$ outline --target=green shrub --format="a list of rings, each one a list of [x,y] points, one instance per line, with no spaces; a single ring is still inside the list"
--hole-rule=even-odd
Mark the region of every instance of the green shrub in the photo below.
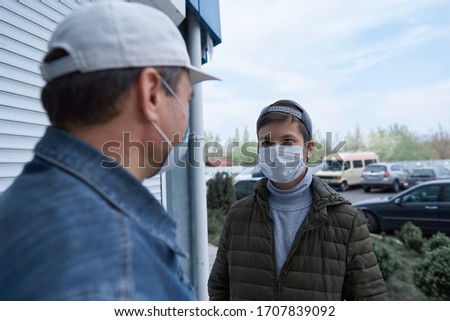
[[[445,234],[441,232],[437,232],[429,239],[428,248],[430,251],[436,249],[440,247],[446,247],[450,246],[450,237],[446,236]]]
[[[209,243],[218,246],[219,241],[220,237],[223,227],[226,215],[226,211],[225,213],[222,209],[208,209],[208,239]]]
[[[232,204],[236,201],[235,192],[231,176],[225,172],[218,172],[212,180],[208,181],[207,201],[208,213],[208,242],[217,246],[218,244],[225,219],[227,213]]]
[[[225,212],[227,212],[232,204],[236,201],[235,191],[231,176],[226,172],[218,172],[212,180],[208,181],[207,201],[207,205],[208,209],[221,209]]]
[[[397,269],[399,264],[395,256],[394,252],[391,248],[386,246],[383,241],[373,238],[372,240],[373,248],[378,260],[378,264],[383,275],[384,280],[387,280]]]
[[[440,247],[426,253],[424,259],[419,259],[413,270],[413,277],[415,285],[428,297],[433,300],[450,300],[450,247]]]
[[[412,223],[408,221],[402,227],[400,231],[396,233],[397,237],[401,240],[406,247],[412,249],[418,253],[422,253],[422,249],[424,241],[421,229]]]

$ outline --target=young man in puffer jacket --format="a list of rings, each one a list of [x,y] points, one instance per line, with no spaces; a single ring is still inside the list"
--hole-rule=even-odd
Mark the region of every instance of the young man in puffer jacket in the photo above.
[[[259,165],[266,177],[256,183],[253,194],[235,203],[228,213],[221,237],[216,259],[208,283],[210,300],[387,300],[386,287],[374,253],[364,215],[355,207],[318,178],[312,175],[305,164],[313,152],[312,125],[309,115],[299,104],[290,100],[281,100],[263,109],[257,121],[258,147],[260,161]]]

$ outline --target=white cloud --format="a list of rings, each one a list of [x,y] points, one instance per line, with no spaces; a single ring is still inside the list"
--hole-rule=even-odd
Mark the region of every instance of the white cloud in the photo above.
[[[370,84],[365,87],[355,81],[366,81],[366,72],[382,66],[384,62],[397,57],[407,57],[408,53],[416,48],[426,48],[430,42],[445,43],[450,57],[450,23],[436,25],[433,19],[424,19],[426,10],[433,16],[432,10],[450,10],[449,4],[443,0],[420,1],[416,0],[339,0],[302,1],[292,0],[271,1],[265,0],[225,0],[220,2],[223,43],[216,47],[211,62],[203,66],[205,70],[223,78],[222,82],[204,84],[205,120],[205,130],[220,134],[224,139],[233,135],[236,127],[243,131],[245,126],[253,136],[254,123],[262,107],[280,98],[290,98],[296,100],[306,107],[316,125],[323,131],[333,131],[342,134],[353,130],[357,123],[362,127],[383,126],[392,122],[405,122],[421,131],[429,129],[440,120],[442,125],[449,127],[449,80],[430,76],[427,82],[411,85],[399,83],[396,91],[387,84],[384,88],[370,89]],[[417,118],[421,106],[427,106],[427,117]],[[447,58],[441,67],[450,75],[450,66]],[[382,70],[387,75],[397,73],[394,66],[389,70]],[[409,106],[411,112],[405,116],[404,106]]]

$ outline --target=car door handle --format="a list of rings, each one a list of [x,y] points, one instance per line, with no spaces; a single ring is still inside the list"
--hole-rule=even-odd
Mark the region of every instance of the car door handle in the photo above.
[[[425,209],[430,210],[435,210],[439,208],[436,206],[425,206]]]

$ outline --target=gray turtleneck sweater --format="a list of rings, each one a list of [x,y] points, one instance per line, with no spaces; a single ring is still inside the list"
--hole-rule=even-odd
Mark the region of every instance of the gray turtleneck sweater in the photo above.
[[[306,175],[300,183],[294,187],[288,190],[281,190],[275,187],[269,179],[267,186],[269,193],[269,212],[274,224],[274,233],[276,272],[278,277],[282,267],[286,260],[297,232],[306,216],[310,211],[312,203],[312,192],[310,188],[312,177],[311,171],[307,170]]]

